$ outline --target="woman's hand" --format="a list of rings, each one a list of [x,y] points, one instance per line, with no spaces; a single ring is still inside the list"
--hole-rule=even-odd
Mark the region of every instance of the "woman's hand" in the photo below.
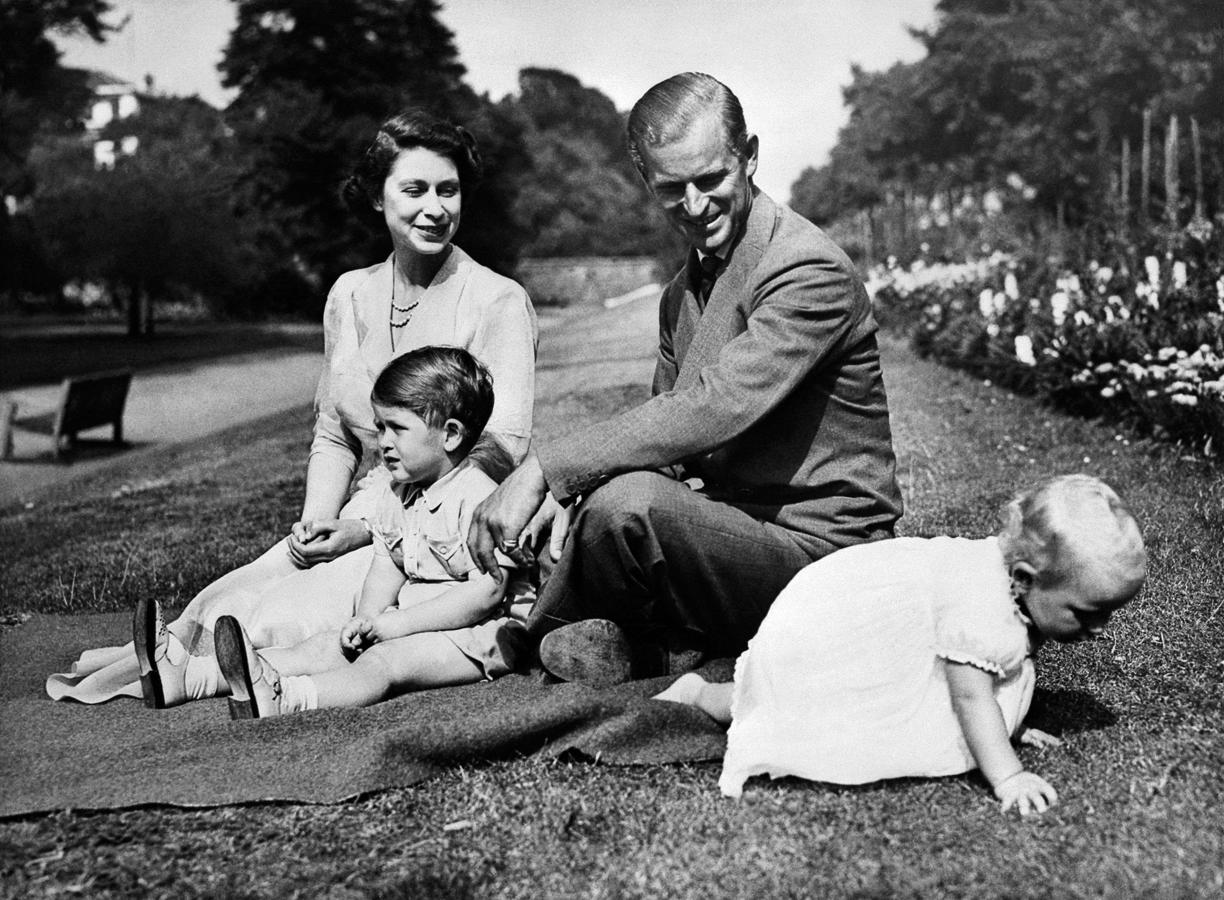
[[[1026,816],[1032,813],[1042,813],[1057,803],[1058,795],[1054,788],[1042,778],[1034,773],[1023,770],[1000,782],[994,789],[995,796],[1001,801],[1001,811],[1005,813],[1013,806],[1017,808],[1021,816]]]
[[[352,550],[369,543],[371,539],[365,523],[358,519],[321,519],[312,521],[301,521],[294,524],[287,539],[288,551],[294,563],[303,568],[308,568],[317,564],[333,560]]]
[[[341,651],[347,658],[351,659],[358,655],[374,642],[372,635],[374,626],[371,620],[363,616],[354,616],[340,630],[340,643]]]

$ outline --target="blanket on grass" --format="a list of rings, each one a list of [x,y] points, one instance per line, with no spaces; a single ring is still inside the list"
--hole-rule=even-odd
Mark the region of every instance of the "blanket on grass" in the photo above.
[[[725,731],[694,708],[648,700],[673,679],[649,679],[598,691],[576,684],[544,684],[537,676],[511,675],[494,682],[417,693],[359,710],[323,710],[268,720],[231,722],[223,697],[158,712],[126,697],[96,707],[51,700],[43,693],[47,673],[66,670],[83,649],[130,639],[130,616],[113,614],[65,617],[39,616],[0,634],[0,817],[71,808],[93,810],[155,805],[206,807],[265,801],[334,803],[383,789],[410,786],[455,763],[541,753],[556,756],[572,752],[602,763],[632,765],[720,759],[725,749]],[[718,661],[705,667],[708,678],[729,680],[731,661]]]

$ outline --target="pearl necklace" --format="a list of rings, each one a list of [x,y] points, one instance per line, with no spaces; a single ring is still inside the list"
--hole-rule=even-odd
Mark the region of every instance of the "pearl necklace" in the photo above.
[[[406,306],[401,306],[395,303],[393,298],[391,305],[392,309],[389,322],[391,327],[397,329],[406,326],[411,320],[413,311],[419,306],[419,301],[414,302]],[[396,322],[395,318],[395,312],[405,313],[404,320]]]
[[[401,306],[395,302],[396,292],[396,279],[394,270],[393,268],[391,303],[391,310],[389,316],[389,323],[392,329],[399,329],[404,327],[411,321],[414,310],[419,306],[420,300],[415,301],[405,306]],[[405,315],[402,321],[396,321],[395,317],[396,311]],[[394,257],[391,264],[394,266]]]

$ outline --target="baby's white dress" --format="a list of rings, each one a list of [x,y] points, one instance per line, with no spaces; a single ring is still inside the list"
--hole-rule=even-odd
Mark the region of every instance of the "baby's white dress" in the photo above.
[[[758,632],[736,664],[731,723],[719,787],[726,796],[738,797],[746,780],[753,775],[790,776],[841,784],[859,784],[888,778],[947,776],[977,768],[951,704],[943,660],[974,665],[994,675],[995,693],[1009,734],[1016,734],[1029,708],[1035,679],[1026,621],[1010,597],[1008,574],[996,538],[894,538],[842,549],[802,569],[774,602]]]

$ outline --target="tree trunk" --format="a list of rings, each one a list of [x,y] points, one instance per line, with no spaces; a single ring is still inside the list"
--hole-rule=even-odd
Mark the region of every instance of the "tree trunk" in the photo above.
[[[142,289],[140,295],[141,318],[142,324],[142,332],[144,336],[149,337],[153,336],[155,319],[154,312],[154,300],[151,292],[146,289]]]
[[[1151,120],[1152,116],[1151,107],[1144,108],[1141,159],[1140,197],[1138,215],[1140,225],[1145,225],[1150,214],[1150,187],[1151,151]]]
[[[131,279],[126,282],[127,328],[127,335],[132,338],[141,336],[142,330],[141,313],[139,300],[140,292],[138,279]]]

